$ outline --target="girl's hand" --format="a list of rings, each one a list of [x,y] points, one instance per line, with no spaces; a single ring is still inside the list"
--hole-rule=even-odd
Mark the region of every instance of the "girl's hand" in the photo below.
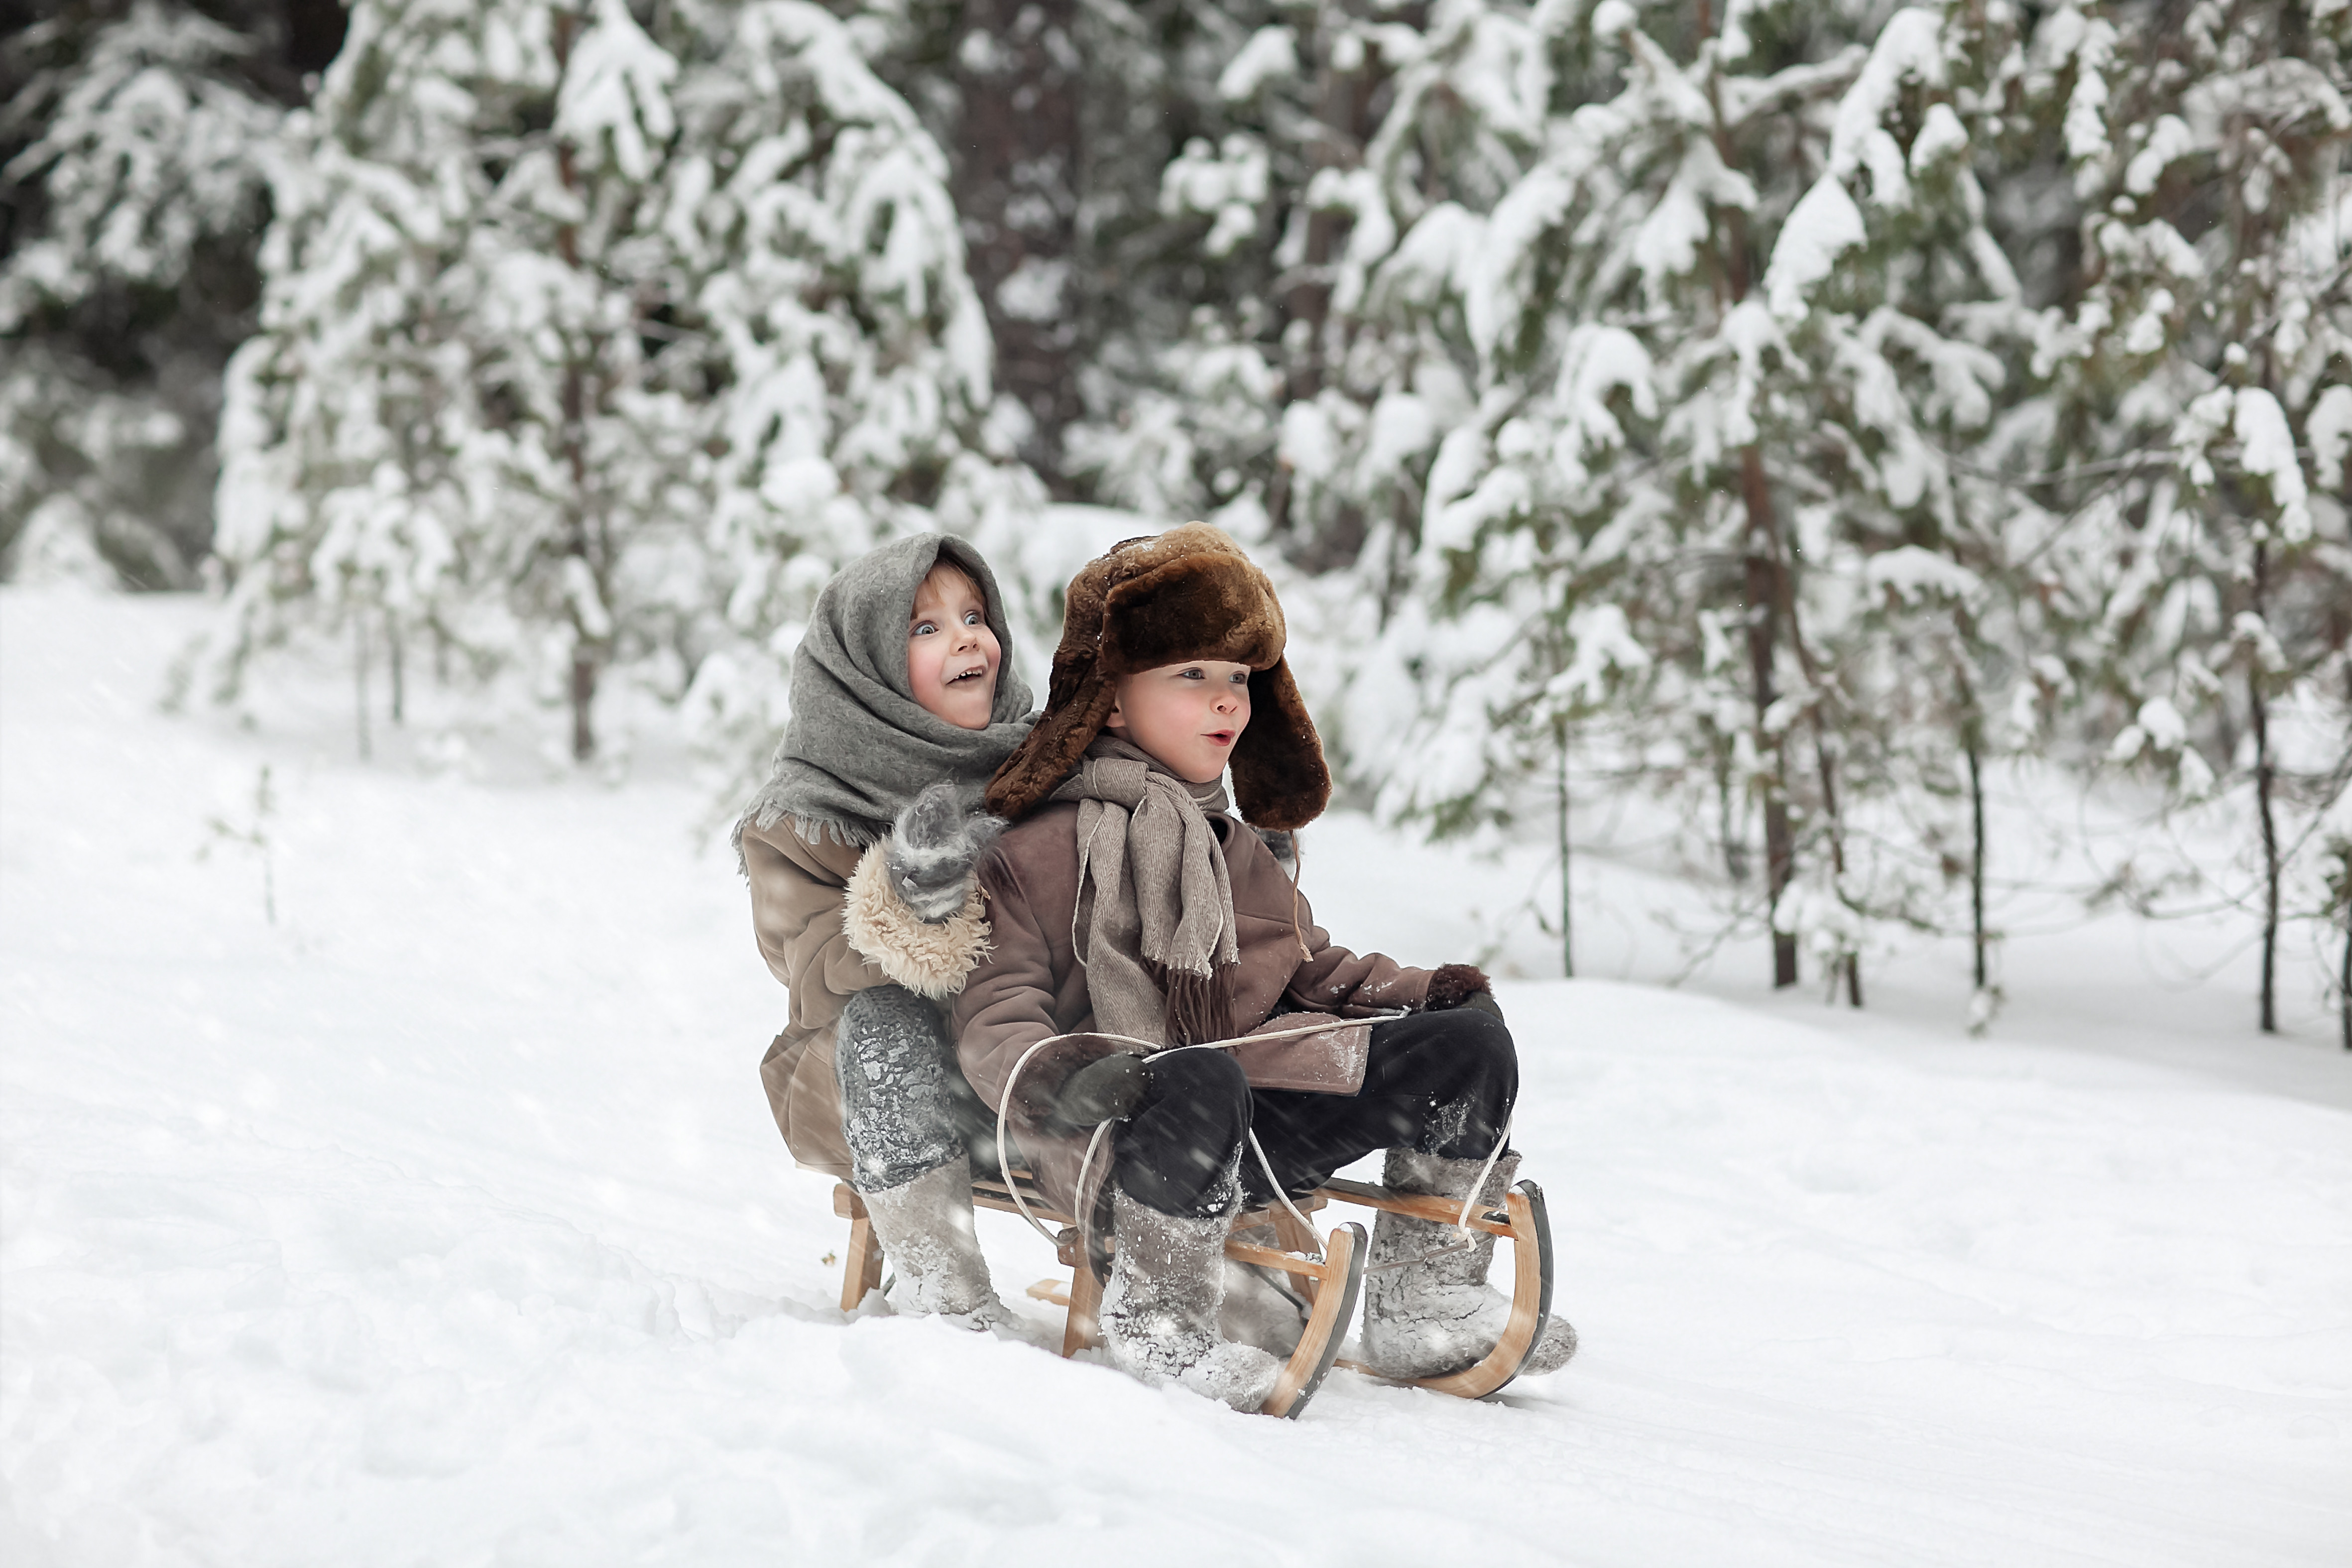
[[[901,812],[885,846],[885,861],[892,887],[912,912],[929,924],[946,921],[965,907],[979,860],[1007,824],[979,810],[980,793],[942,780],[928,787]]]

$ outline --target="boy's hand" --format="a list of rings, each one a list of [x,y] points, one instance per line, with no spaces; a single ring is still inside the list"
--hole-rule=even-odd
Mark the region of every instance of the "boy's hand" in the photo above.
[[[1096,1059],[1072,1073],[1055,1096],[1053,1116],[1070,1127],[1087,1128],[1129,1114],[1142,1100],[1149,1084],[1149,1070],[1142,1058],[1131,1054],[1117,1053]]]
[[[901,812],[885,846],[885,862],[892,887],[912,912],[928,923],[942,922],[961,910],[969,898],[971,879],[982,855],[1006,826],[1003,820],[978,810],[978,794],[944,780],[927,787]]]
[[[1424,1012],[1465,1008],[1481,1011],[1503,1022],[1502,1011],[1493,996],[1489,979],[1475,965],[1449,963],[1433,973],[1423,1005]]]

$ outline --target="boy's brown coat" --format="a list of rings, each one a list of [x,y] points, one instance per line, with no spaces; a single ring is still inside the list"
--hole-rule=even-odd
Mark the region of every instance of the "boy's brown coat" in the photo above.
[[[980,878],[994,943],[955,1002],[951,1024],[965,1076],[990,1107],[1001,1102],[1007,1078],[1028,1047],[1053,1035],[1088,1031],[1094,1026],[1085,973],[1071,946],[1079,879],[1075,805],[1048,806],[1008,831],[983,862]],[[1358,1018],[1421,1008],[1428,999],[1432,972],[1401,965],[1380,954],[1359,956],[1330,942],[1270,850],[1244,824],[1213,815],[1223,837],[1237,925],[1238,962],[1232,979],[1234,1027],[1244,1033],[1266,1020],[1283,1002],[1315,1012]],[[1052,1201],[1075,1205],[1087,1135],[1069,1135],[1046,1121],[1053,1095],[1070,1072],[1112,1048],[1097,1040],[1063,1042],[1037,1053],[1021,1071],[1010,1113],[1011,1128]],[[1359,1083],[1334,1081],[1316,1087],[1349,1094]]]

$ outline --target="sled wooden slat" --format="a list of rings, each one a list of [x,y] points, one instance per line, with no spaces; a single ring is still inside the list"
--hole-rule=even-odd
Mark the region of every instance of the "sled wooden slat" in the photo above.
[[[1074,1265],[1067,1316],[1066,1321],[1062,1353],[1066,1359],[1083,1349],[1094,1347],[1099,1341],[1099,1314],[1103,1284],[1082,1256]]]
[[[1461,1200],[1426,1194],[1395,1193],[1378,1185],[1334,1178],[1323,1184],[1322,1195],[1406,1216],[1454,1225],[1461,1212]],[[1514,1236],[1514,1225],[1507,1212],[1474,1209],[1469,1218],[1469,1227],[1503,1237]]]
[[[853,1190],[844,1184],[836,1188],[836,1213],[841,1212],[840,1194],[849,1194],[851,1230],[844,1261],[844,1279],[841,1302],[843,1311],[853,1310],[869,1290],[878,1288],[882,1282],[884,1257],[878,1238],[874,1234],[871,1220]]]
[[[1226,1243],[1225,1253],[1228,1258],[1243,1263],[1261,1266],[1320,1281],[1344,1271],[1344,1262],[1336,1265],[1328,1256],[1322,1261],[1296,1256],[1286,1251],[1265,1247],[1234,1238]]]

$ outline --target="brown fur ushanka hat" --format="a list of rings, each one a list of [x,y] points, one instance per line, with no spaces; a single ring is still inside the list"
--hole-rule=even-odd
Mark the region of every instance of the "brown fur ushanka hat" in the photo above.
[[[1124,541],[1082,568],[1067,587],[1064,633],[1053,661],[1047,703],[1035,727],[994,774],[987,794],[988,810],[1014,821],[1034,809],[1068,775],[1100,731],[1124,676],[1195,658],[1248,664],[1252,717],[1234,746],[1231,764],[1236,805],[1247,822],[1268,830],[1299,828],[1323,812],[1332,787],[1318,738],[1284,659],[1286,626],[1271,583],[1226,534],[1206,523],[1192,522],[1160,534]]]

